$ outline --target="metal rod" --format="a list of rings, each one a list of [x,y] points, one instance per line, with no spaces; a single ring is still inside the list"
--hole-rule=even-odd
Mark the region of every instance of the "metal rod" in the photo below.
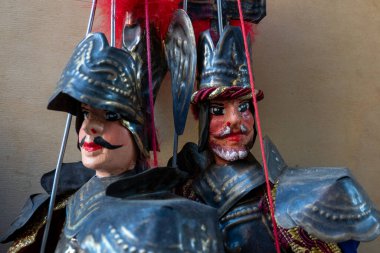
[[[178,142],[178,135],[175,131],[174,135],[173,150],[172,166],[173,168],[177,168],[177,158]]]
[[[44,228],[44,233],[40,252],[43,253],[45,252],[46,245],[49,233],[54,207],[56,194],[58,186],[60,172],[65,151],[71,123],[72,118],[72,114],[68,114],[67,117],[66,124],[60,150],[55,173],[54,179],[53,186],[50,199],[48,212],[45,229]]]
[[[112,0],[111,3],[111,46],[114,47],[115,47],[115,16],[116,4],[116,0]]]
[[[174,134],[173,151],[172,166],[173,168],[177,168],[177,157],[178,145],[178,141],[179,137],[175,129]],[[188,1],[186,0],[184,0],[183,3],[183,9],[186,13],[187,11],[188,5]]]
[[[86,32],[86,35],[88,35],[92,30],[95,14],[97,2],[97,0],[93,0],[92,3],[92,5],[89,19]]]
[[[183,3],[183,9],[186,13],[187,11],[188,1],[186,0],[184,0]]]
[[[221,1],[223,0],[217,0],[217,5],[218,21],[219,35],[220,37],[223,32],[223,18],[222,7],[222,3]]]
[[[58,186],[60,172],[68,138],[72,119],[72,115],[67,113],[66,123],[63,136],[60,150],[57,162],[56,167],[53,184],[49,205],[48,214],[46,219],[46,223],[40,250],[40,253],[44,253],[45,251],[49,233],[52,218],[55,202],[56,195]],[[86,37],[92,30],[97,2],[97,0],[93,0],[90,14],[89,18],[86,33]]]

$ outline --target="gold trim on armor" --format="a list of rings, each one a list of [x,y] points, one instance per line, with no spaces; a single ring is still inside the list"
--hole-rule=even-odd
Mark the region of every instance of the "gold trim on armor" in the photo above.
[[[32,222],[31,223],[26,225],[26,229],[22,231],[20,235],[14,240],[12,244],[8,250],[8,253],[15,253],[19,252],[25,248],[26,247],[34,243],[36,239],[36,237],[39,231],[44,227],[46,223],[47,217],[46,215],[41,215],[34,217]],[[67,203],[70,196],[66,196],[60,201],[56,204],[53,210],[56,211],[65,208]],[[45,208],[45,212],[47,213],[47,208]],[[44,213],[44,210],[40,211]]]

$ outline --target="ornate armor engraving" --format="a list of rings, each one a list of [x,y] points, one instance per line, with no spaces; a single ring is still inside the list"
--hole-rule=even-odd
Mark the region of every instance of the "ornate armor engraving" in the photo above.
[[[347,168],[323,168],[319,167],[303,168],[293,168],[287,167],[277,149],[268,137],[265,140],[267,148],[267,158],[269,161],[278,161],[282,168],[282,172],[277,179],[278,183],[276,193],[276,205],[275,214],[278,225],[284,228],[291,228],[296,226],[300,226],[314,236],[323,240],[340,242],[352,239],[360,241],[366,241],[375,239],[380,233],[379,214],[374,205],[360,185],[355,180],[350,172]],[[273,162],[269,168],[271,170],[278,171],[278,165]]]
[[[65,252],[71,248],[75,252],[98,252],[98,249],[106,249],[111,252],[223,252],[223,247],[220,240],[217,226],[216,210],[212,208],[174,195],[168,192],[168,188],[162,186],[160,191],[153,190],[138,194],[129,194],[127,198],[117,198],[106,195],[106,188],[122,180],[138,180],[143,179],[150,186],[155,179],[151,173],[136,175],[132,172],[122,176],[103,179],[94,177],[79,190],[71,199],[68,205],[67,220],[61,240],[55,252]],[[161,170],[173,170],[170,168],[161,168]]]
[[[280,234],[280,242],[283,250],[293,252],[302,252],[302,250],[313,250],[317,252],[341,252],[338,245],[350,240],[365,241],[372,240],[380,234],[379,223],[379,214],[365,192],[353,178],[348,169],[344,168],[289,168],[269,138],[264,138],[271,182],[275,185],[273,192],[273,196],[275,200],[275,215]],[[262,168],[252,156],[223,166],[217,166],[207,159],[207,151],[197,154],[195,144],[186,144],[185,148],[179,153],[178,159],[181,169],[190,172],[193,167],[195,173],[188,175],[191,179],[193,192],[203,202],[218,209],[219,221],[224,238],[227,252],[275,252],[266,194],[264,190],[264,178]],[[201,163],[192,163],[195,158]],[[179,187],[176,192],[182,192]],[[189,188],[186,182],[184,185]]]

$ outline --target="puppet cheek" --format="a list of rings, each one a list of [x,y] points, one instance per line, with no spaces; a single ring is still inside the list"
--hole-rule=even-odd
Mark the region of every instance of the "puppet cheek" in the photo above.
[[[252,113],[249,111],[245,111],[247,112],[242,113],[242,117],[244,121],[252,121],[253,124],[254,120]]]
[[[210,136],[212,136],[216,134],[222,130],[226,125],[224,119],[216,119],[211,118],[210,122],[210,126],[209,130]]]

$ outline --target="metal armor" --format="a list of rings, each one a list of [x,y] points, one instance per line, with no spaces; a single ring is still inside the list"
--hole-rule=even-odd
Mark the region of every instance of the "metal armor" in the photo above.
[[[121,176],[105,178],[94,177],[81,188],[70,200],[67,206],[67,214],[66,223],[59,243],[57,247],[56,252],[118,252],[223,252],[223,247],[220,240],[217,226],[216,209],[176,196],[168,191],[167,187],[157,183],[156,178],[161,175],[171,182],[176,181],[173,177],[175,173],[173,168],[151,169],[142,173],[128,172]],[[109,195],[115,193],[120,196],[121,189],[125,193],[122,198]],[[137,192],[132,181],[137,181],[140,185]],[[125,182],[131,182],[129,186]]]
[[[275,215],[280,234],[280,242],[282,250],[289,252],[302,252],[299,250],[307,250],[319,252],[340,252],[340,243],[351,240],[362,241],[372,240],[380,234],[379,223],[379,215],[373,204],[360,186],[352,177],[348,170],[343,168],[288,168],[273,144],[266,137],[265,141],[270,180],[274,186],[272,193],[275,200]],[[252,155],[246,159],[233,162],[224,166],[217,166],[213,164],[206,151],[198,153],[196,144],[186,144],[184,148],[179,154],[179,160],[180,168],[188,172],[193,193],[203,202],[218,209],[219,221],[227,252],[275,252],[268,206],[264,187],[265,183],[262,168]],[[183,189],[190,186],[186,182],[182,188],[177,188],[177,192],[184,193]]]
[[[340,242],[348,240],[367,241],[373,240],[380,235],[380,218],[379,213],[363,189],[356,181],[350,172],[347,168],[316,167],[306,168],[292,168],[287,166],[274,145],[269,138],[265,138],[266,149],[266,153],[269,169],[274,172],[273,175],[278,182],[276,185],[276,206],[275,215],[278,225],[284,228],[288,228],[300,226],[309,233],[323,240]]]

